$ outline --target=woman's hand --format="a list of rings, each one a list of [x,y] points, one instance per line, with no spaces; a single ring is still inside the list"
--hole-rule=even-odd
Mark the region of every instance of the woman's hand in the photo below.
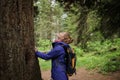
[[[35,46],[35,52],[39,51],[38,50]]]

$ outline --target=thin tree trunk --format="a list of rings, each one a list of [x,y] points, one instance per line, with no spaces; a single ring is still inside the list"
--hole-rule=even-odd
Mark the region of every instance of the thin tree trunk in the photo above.
[[[86,7],[83,7],[81,10],[81,14],[80,15],[78,27],[76,28],[78,36],[77,35],[77,39],[75,45],[79,45],[77,44],[81,43],[81,46],[84,48],[86,45],[86,40],[88,39],[84,39],[87,37],[84,37],[88,34],[86,34],[88,26],[87,25],[87,18],[89,11]]]
[[[34,35],[33,18],[33,0],[0,0],[0,36],[0,80],[42,80],[41,77],[40,69],[38,63],[38,62],[35,56],[34,47]]]

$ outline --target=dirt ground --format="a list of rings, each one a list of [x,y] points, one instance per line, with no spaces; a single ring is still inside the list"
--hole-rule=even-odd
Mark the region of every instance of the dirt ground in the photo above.
[[[120,71],[115,72],[107,74],[108,75],[103,75],[99,73],[94,70],[90,71],[83,68],[79,68],[81,69],[77,69],[77,74],[72,76],[73,77],[69,77],[69,80],[120,80]],[[51,76],[50,71],[51,70],[46,70],[48,71],[42,71],[42,76],[43,80],[50,80],[50,74]]]

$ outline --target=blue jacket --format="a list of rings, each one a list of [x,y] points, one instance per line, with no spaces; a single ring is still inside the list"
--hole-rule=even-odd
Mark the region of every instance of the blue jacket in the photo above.
[[[52,42],[53,49],[47,53],[46,54],[41,52],[36,51],[38,52],[36,52],[36,56],[46,60],[52,59],[52,65],[51,76],[53,80],[68,80],[68,77],[66,71],[66,63],[65,58],[66,54],[63,47],[61,46],[68,47],[69,47],[69,45],[63,42],[54,42],[53,44]]]

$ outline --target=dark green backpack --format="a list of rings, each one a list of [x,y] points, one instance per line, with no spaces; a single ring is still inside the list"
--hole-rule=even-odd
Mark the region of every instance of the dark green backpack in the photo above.
[[[66,70],[68,75],[71,76],[74,74],[76,74],[76,55],[74,51],[75,50],[70,47],[65,47],[63,46],[64,49],[66,53],[66,68],[67,66]]]

